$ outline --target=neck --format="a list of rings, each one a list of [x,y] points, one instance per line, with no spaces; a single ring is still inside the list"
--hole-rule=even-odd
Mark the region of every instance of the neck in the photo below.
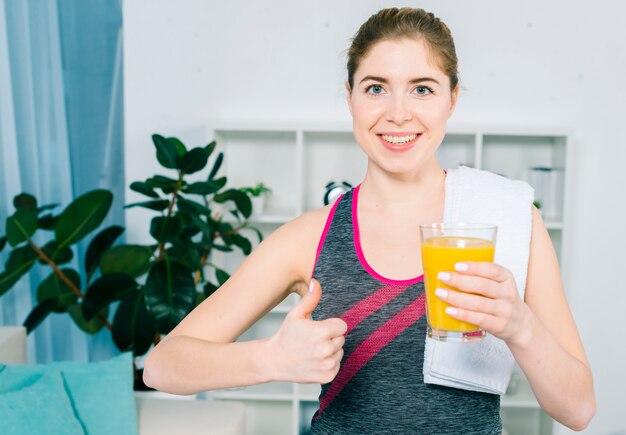
[[[439,204],[443,205],[442,201],[445,190],[445,173],[439,164],[434,164],[426,166],[413,174],[391,175],[383,171],[373,169],[370,164],[365,178],[361,185],[359,197],[365,207],[375,209],[401,212],[406,213],[415,210],[422,210],[426,207],[435,207]]]

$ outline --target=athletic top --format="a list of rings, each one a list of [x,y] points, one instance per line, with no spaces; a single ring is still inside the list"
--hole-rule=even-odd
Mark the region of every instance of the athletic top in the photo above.
[[[500,395],[463,390],[424,383],[422,370],[426,331],[425,300],[423,276],[405,280],[388,279],[375,272],[365,259],[360,244],[357,208],[359,185],[337,199],[332,208],[319,244],[313,274],[322,286],[322,298],[311,316],[315,321],[338,316],[348,324],[341,367],[335,379],[322,387],[319,399],[319,408],[311,419],[311,434],[370,434],[483,435],[500,434],[502,430],[499,411]]]

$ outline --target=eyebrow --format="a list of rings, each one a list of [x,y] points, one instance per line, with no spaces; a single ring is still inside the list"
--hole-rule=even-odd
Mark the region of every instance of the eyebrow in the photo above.
[[[436,79],[429,77],[418,77],[420,78],[415,78],[410,80],[409,83],[414,84],[428,81],[436,83],[437,85],[441,85],[440,84]],[[388,82],[387,78],[376,76],[368,75],[363,78],[360,82],[361,83],[367,80],[377,81],[383,83],[387,84]]]

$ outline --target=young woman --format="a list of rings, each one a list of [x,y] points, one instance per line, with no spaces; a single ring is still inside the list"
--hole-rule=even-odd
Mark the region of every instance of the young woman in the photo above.
[[[454,110],[459,91],[456,54],[450,30],[438,18],[418,8],[381,10],[360,27],[349,50],[347,92],[355,139],[368,158],[368,170],[362,183],[329,206],[307,213],[279,228],[261,243],[222,287],[185,318],[148,356],[144,373],[145,383],[157,389],[182,394],[275,381],[322,384],[320,407],[312,421],[312,433],[500,434],[499,395],[468,386],[456,388],[426,381],[423,373],[426,329],[422,296],[424,292],[418,224],[443,221],[450,173],[443,170],[434,156],[444,137],[447,122]],[[510,180],[471,169],[487,199],[491,183],[502,184],[500,191],[528,220],[527,249],[515,254],[525,267],[513,273],[503,264],[467,262],[448,273],[450,286],[467,292],[439,292],[439,296],[454,307],[450,316],[479,325],[501,344],[522,368],[545,412],[574,430],[583,430],[596,412],[591,371],[563,292],[557,260],[548,234],[530,196],[518,195]],[[302,296],[274,336],[258,341],[234,342],[243,332],[293,291]],[[453,361],[461,366],[468,361]]]

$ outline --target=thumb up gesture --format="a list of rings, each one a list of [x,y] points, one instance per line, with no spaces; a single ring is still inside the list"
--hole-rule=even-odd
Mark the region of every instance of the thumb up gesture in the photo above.
[[[318,304],[321,298],[322,292],[321,286],[317,280],[312,280],[308,292],[286,316],[279,330],[270,340],[273,351],[274,366],[277,371],[275,379],[299,383],[327,383],[333,380],[338,372],[343,355],[344,335],[347,329],[346,323],[338,318],[331,318],[320,321],[311,320],[311,314]]]

